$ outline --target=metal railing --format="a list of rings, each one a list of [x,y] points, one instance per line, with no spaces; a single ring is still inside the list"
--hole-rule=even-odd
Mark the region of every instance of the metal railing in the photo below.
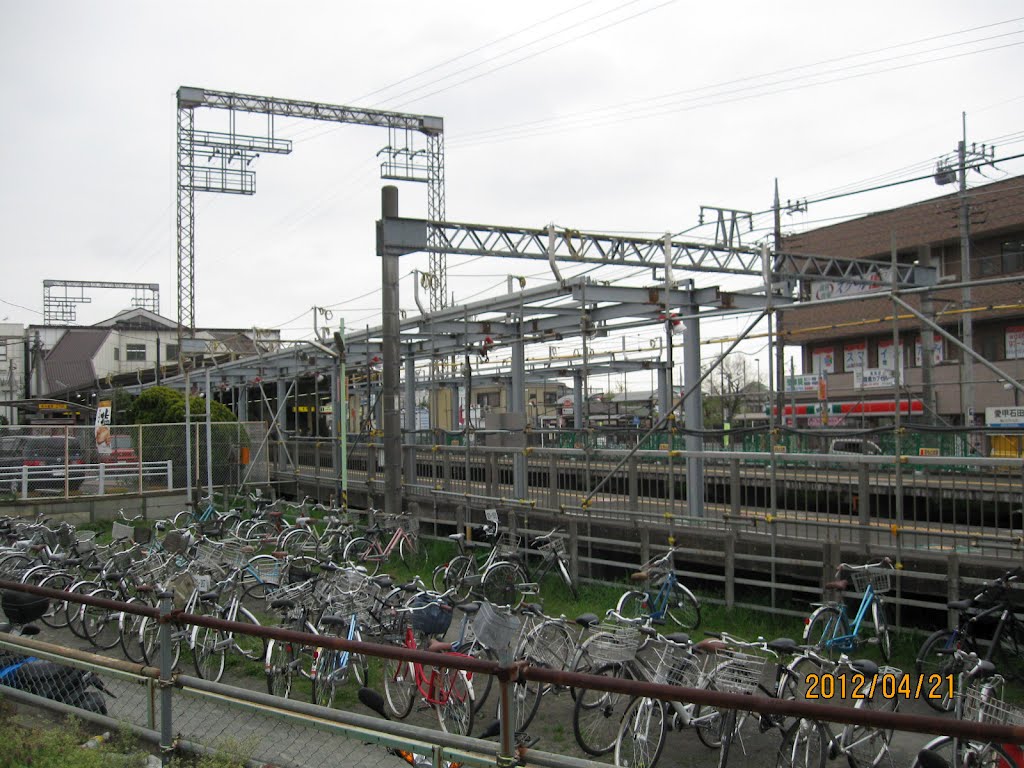
[[[162,657],[160,670],[118,662],[14,636],[0,636],[0,647],[16,653],[50,658],[61,665],[101,673],[116,689],[118,707],[103,715],[85,708],[78,712],[84,719],[109,724],[111,720],[123,722],[145,738],[158,738],[166,756],[175,749],[176,739],[209,746],[228,733],[234,738],[228,748],[238,750],[237,741],[249,739],[248,758],[283,765],[312,766],[345,764],[398,765],[396,758],[368,748],[364,744],[384,745],[432,756],[436,766],[449,759],[472,765],[515,765],[511,742],[511,707],[502,708],[502,739],[499,744],[427,730],[402,723],[388,723],[356,713],[322,708],[178,674],[171,667],[169,650]],[[998,743],[1024,744],[1024,726],[981,723],[871,709],[856,709],[807,701],[779,699],[561,671],[520,663],[505,666],[494,662],[238,623],[171,610],[169,596],[159,609],[1,581],[0,588],[158,618],[168,650],[171,623],[203,626],[306,646],[358,652],[365,655],[460,669],[475,674],[495,675],[502,690],[521,680],[708,706],[924,734],[937,734]],[[576,758],[530,750],[529,764],[581,768],[594,764]],[[44,706],[67,707],[42,697],[4,686],[3,694]],[[316,732],[326,736],[327,741],[313,737]]]

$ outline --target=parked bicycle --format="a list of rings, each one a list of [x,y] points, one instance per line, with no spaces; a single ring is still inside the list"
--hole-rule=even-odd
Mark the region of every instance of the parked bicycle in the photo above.
[[[962,649],[951,649],[944,653],[959,669],[954,700],[957,720],[993,724],[1024,724],[1024,710],[1002,701],[1005,679],[996,673],[996,667],[990,662]],[[945,736],[941,736],[928,742],[918,755],[912,768],[980,768],[984,766],[995,768],[1015,768],[1021,765],[1022,752],[1020,746]],[[939,677],[943,685],[948,684],[945,677]]]
[[[420,551],[415,519],[407,515],[403,515],[394,520],[396,524],[386,544],[382,540],[389,530],[375,518],[372,526],[366,530],[363,536],[357,537],[348,542],[344,549],[343,558],[352,567],[363,566],[369,575],[374,575],[379,569],[382,562],[386,562],[396,550],[402,562],[411,568],[418,562]]]
[[[852,653],[870,640],[860,634],[865,618],[870,610],[876,640],[884,660],[890,660],[892,651],[892,637],[882,596],[891,590],[894,567],[888,557],[878,562],[857,566],[841,563],[836,570],[836,579],[825,584],[825,590],[837,593],[837,598],[819,604],[806,620],[803,638],[805,643],[816,647],[828,658],[834,659],[841,654]],[[861,593],[862,597],[851,623],[846,604],[840,595],[852,584],[854,593]],[[849,573],[850,579],[839,578],[845,573]]]
[[[664,554],[650,560],[631,576],[632,580],[638,582],[648,581],[656,590],[628,590],[619,599],[615,611],[625,617],[649,619],[656,623],[664,623],[666,619],[683,629],[692,630],[699,627],[701,619],[701,607],[699,599],[677,577],[673,562],[677,548],[673,547]]]
[[[957,655],[951,651],[960,650],[976,653],[981,659],[993,662],[1005,677],[1024,681],[1024,622],[1015,612],[1010,588],[1024,577],[1024,566],[1008,571],[987,585],[972,598],[948,603],[949,608],[958,611],[958,624],[953,630],[943,629],[932,633],[923,643],[917,654],[915,668],[917,673],[926,677],[937,675],[941,677],[958,674]],[[954,695],[943,695],[935,697],[927,697],[928,704],[939,711],[951,711],[954,707]]]

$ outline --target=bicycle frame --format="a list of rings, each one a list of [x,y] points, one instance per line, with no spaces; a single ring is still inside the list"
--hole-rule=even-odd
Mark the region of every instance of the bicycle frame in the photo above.
[[[647,601],[649,609],[649,614],[652,619],[659,621],[666,618],[669,600],[669,596],[673,587],[678,581],[673,570],[669,570],[657,593],[652,597],[650,590],[644,590],[647,596]]]
[[[445,686],[444,678],[436,667],[431,667],[429,674],[425,673],[423,665],[418,662],[409,662],[413,669],[417,688],[420,696],[429,704],[433,706],[445,706],[453,694],[451,686]],[[412,627],[407,627],[404,642],[404,647],[416,650],[417,646],[414,633]],[[465,673],[467,681],[471,681],[472,673]],[[451,655],[465,656],[466,655],[453,652]],[[458,698],[460,694],[456,693],[454,695]],[[460,671],[455,674],[462,674]]]
[[[839,615],[833,626],[827,626],[823,641],[823,646],[828,649],[835,649],[843,652],[853,650],[856,646],[856,642],[865,616],[874,601],[878,599],[872,586],[869,583],[866,587],[856,614],[850,626],[850,634],[840,635],[835,634],[841,624],[840,619],[847,618],[847,611],[845,602],[838,601],[834,604],[839,610]]]

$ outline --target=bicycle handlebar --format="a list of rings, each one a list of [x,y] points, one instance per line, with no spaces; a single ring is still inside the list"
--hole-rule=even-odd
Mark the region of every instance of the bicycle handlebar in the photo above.
[[[886,557],[881,560],[873,563],[869,563],[862,565],[853,565],[846,563],[841,563],[837,566],[836,575],[846,571],[868,570],[874,568],[884,568],[895,569],[890,558]]]

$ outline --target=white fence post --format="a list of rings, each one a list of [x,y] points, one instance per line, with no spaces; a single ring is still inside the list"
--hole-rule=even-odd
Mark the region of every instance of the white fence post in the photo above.
[[[105,479],[106,481],[105,464],[103,461],[99,461],[98,466],[98,495],[105,495]]]
[[[166,466],[167,488],[168,491],[173,490],[173,463],[171,459],[167,459],[166,462]]]

